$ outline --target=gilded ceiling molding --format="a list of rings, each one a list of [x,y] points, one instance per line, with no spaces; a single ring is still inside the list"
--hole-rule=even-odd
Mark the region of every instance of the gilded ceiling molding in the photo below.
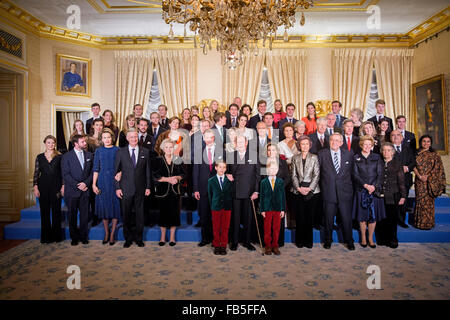
[[[8,0],[0,0],[0,16],[4,22],[13,27],[30,32],[40,37],[102,49],[170,49],[193,48],[194,44],[193,37],[176,37],[171,41],[167,35],[161,36],[105,37],[50,25],[40,20]],[[432,34],[446,28],[450,25],[450,5],[431,17],[405,34],[359,35],[331,35],[327,36],[303,35],[290,35],[286,43],[281,35],[273,41],[273,48],[335,47],[409,47],[414,45]],[[91,3],[96,0],[86,0]]]

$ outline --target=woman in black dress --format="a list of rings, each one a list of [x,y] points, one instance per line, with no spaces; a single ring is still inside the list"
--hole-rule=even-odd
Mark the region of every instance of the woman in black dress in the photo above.
[[[58,242],[62,241],[61,216],[61,199],[64,193],[64,187],[61,172],[61,155],[56,149],[56,137],[49,135],[43,141],[46,149],[45,152],[40,154],[36,157],[33,183],[34,189],[34,194],[39,200],[41,216],[41,243],[45,243]],[[50,222],[50,211],[53,216]]]
[[[169,139],[165,139],[160,146],[163,155],[155,159],[153,166],[152,175],[154,183],[155,192],[155,196],[158,200],[160,212],[159,223],[161,230],[161,239],[158,245],[162,246],[165,244],[166,228],[170,228],[170,246],[176,245],[175,236],[176,227],[180,225],[180,207],[181,186],[180,181],[184,179],[185,173],[184,168],[182,163],[178,164],[179,162],[173,154],[175,143]]]

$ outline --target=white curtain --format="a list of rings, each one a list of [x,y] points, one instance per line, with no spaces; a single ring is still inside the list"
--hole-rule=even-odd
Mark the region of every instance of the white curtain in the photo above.
[[[185,108],[194,105],[197,101],[197,55],[196,50],[160,50],[155,52],[155,66],[157,71],[159,88],[162,103],[168,107],[168,113],[169,117],[177,115]]]
[[[410,90],[412,82],[412,71],[413,49],[377,49],[374,61],[378,86],[378,96],[386,102],[386,107],[385,112],[388,117],[394,119],[399,115],[404,115],[408,120],[412,119],[410,112]],[[407,121],[408,129],[411,129],[413,124],[412,121]]]
[[[256,104],[258,100],[263,70],[266,54],[266,50],[259,50],[257,57],[252,53],[247,53],[243,55],[243,61],[241,65],[234,70],[231,70],[225,63],[222,67],[222,75],[223,79],[222,84],[222,95],[225,105],[227,106],[232,103],[233,99],[238,96],[242,98],[242,104],[249,104],[256,113]]]
[[[117,51],[115,54],[115,96],[117,125],[121,127],[127,115],[131,113],[134,105],[139,103],[145,108],[147,105],[151,89],[153,71],[155,62],[153,51]]]
[[[288,103],[292,103],[296,106],[295,115],[297,119],[302,118],[299,116],[306,113],[305,105],[306,103],[306,56],[307,58],[306,50],[302,49],[274,49],[266,53],[266,63],[268,71],[269,82],[273,99],[281,99],[283,106]]]
[[[335,49],[332,56],[333,97],[342,103],[342,108],[341,113],[345,116],[350,116],[350,110],[354,108],[360,108],[364,112],[366,108],[371,84],[375,50],[371,49],[354,49],[345,48],[341,49]]]

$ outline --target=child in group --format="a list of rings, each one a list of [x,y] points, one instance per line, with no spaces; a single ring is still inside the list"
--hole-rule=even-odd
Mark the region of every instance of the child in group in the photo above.
[[[208,194],[212,215],[213,237],[214,255],[227,255],[226,248],[228,241],[228,235],[230,223],[232,204],[232,183],[225,175],[227,167],[226,163],[222,160],[220,160],[215,162],[215,167],[217,174],[208,180]]]
[[[280,229],[280,224],[281,220],[284,216],[286,208],[285,199],[285,191],[283,179],[276,177],[278,170],[278,163],[275,161],[269,161],[266,166],[267,172],[267,177],[262,180],[260,186],[260,209],[261,213],[264,218],[264,232],[265,254],[269,256],[272,252],[276,255],[281,255],[278,246],[278,240]]]

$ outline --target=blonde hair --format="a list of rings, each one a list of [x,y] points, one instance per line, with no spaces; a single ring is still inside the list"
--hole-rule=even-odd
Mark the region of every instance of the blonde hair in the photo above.
[[[128,125],[128,120],[133,119],[135,120],[135,115],[133,114],[129,114],[125,119],[123,124],[122,129],[125,135],[126,135],[129,129],[131,129]],[[135,121],[135,125],[136,127],[136,123]]]
[[[167,144],[172,144],[173,147],[175,144],[176,143],[169,138],[165,138],[167,139],[164,139],[161,143],[159,147],[163,155],[164,153],[164,149]]]
[[[111,143],[112,145],[112,141],[113,143],[115,139],[115,135],[114,133],[111,129],[107,128],[104,128],[101,133],[100,135],[100,139],[102,138],[103,134],[107,133],[110,134],[112,140]],[[101,143],[103,145],[104,145],[102,141]]]
[[[371,121],[366,121],[361,124],[361,126],[359,132],[360,137],[367,135],[364,129],[366,125],[371,125],[373,129],[373,133],[372,137],[376,137],[377,133],[377,131],[373,122]]]
[[[372,144],[372,148],[375,144],[375,141],[373,137],[369,135],[365,135],[361,137],[359,142],[359,146],[362,148],[365,141],[371,141]]]
[[[48,139],[49,141],[49,139],[54,141],[55,145],[55,149],[53,151],[51,155],[51,159],[52,159],[56,156],[61,154],[57,149],[57,142],[56,138],[52,135],[48,135],[44,138],[43,143],[45,144]]]
[[[76,124],[77,122],[81,122],[82,126],[82,134],[84,135],[86,134],[84,130],[84,124],[82,120],[78,119],[77,118],[74,122],[73,126],[73,130],[69,138],[69,141],[71,141],[73,136],[77,134],[78,134],[78,132],[76,128]]]

